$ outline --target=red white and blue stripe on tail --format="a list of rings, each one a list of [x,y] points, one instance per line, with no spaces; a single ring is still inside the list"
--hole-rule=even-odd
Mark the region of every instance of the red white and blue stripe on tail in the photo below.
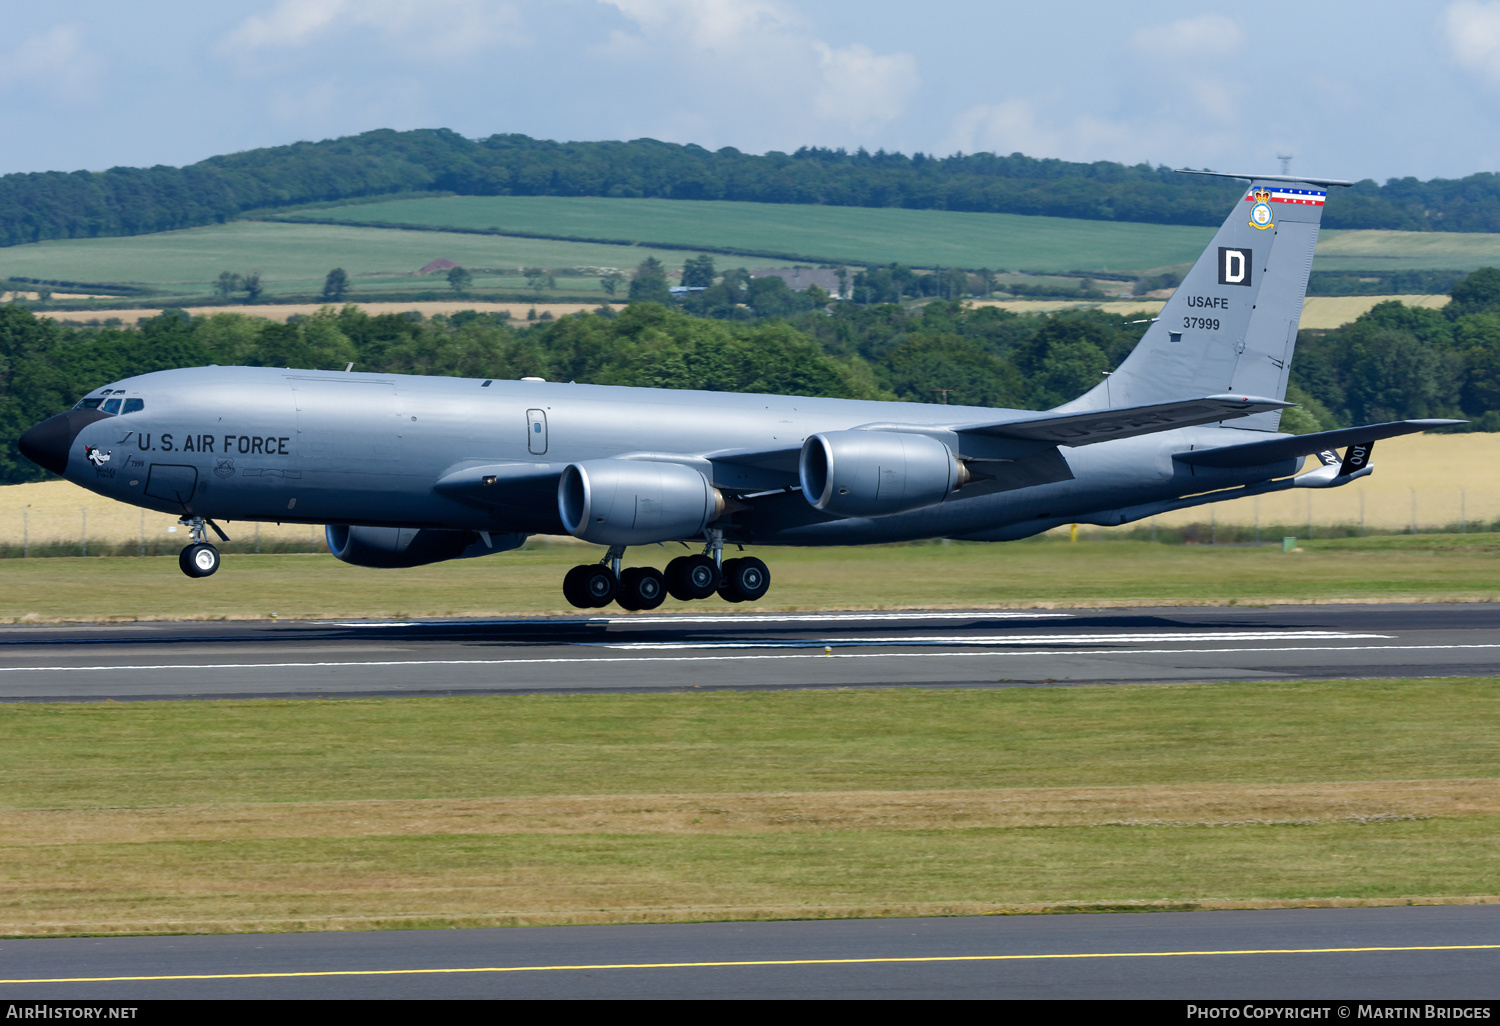
[[[1321,206],[1325,204],[1326,196],[1326,191],[1308,189],[1299,189],[1276,187],[1268,190],[1270,194],[1269,201],[1302,205],[1312,205]],[[1256,190],[1251,190],[1245,197],[1245,202],[1256,202]]]

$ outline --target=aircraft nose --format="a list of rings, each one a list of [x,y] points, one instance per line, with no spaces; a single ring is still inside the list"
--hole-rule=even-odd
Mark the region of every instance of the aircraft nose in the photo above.
[[[62,476],[65,472],[71,447],[84,427],[106,416],[94,410],[72,410],[49,418],[25,431],[17,441],[18,449],[26,458],[52,472]]]

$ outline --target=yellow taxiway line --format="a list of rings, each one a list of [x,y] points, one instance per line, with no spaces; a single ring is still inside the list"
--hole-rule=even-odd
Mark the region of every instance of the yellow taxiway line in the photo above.
[[[780,966],[1030,961],[1082,959],[1187,957],[1204,956],[1341,954],[1354,953],[1498,950],[1500,944],[1393,946],[1293,949],[1238,949],[1224,950],[933,956],[641,963],[546,965],[454,968],[430,968],[351,970],[53,978],[0,979],[0,985],[21,984],[253,979],[497,973]]]

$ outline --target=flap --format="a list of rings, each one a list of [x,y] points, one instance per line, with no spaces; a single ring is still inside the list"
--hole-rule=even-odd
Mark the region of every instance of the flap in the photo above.
[[[953,426],[955,432],[1059,445],[1076,446],[1228,420],[1286,408],[1295,404],[1266,398],[1228,395],[1216,395],[1144,406],[1083,412],[1049,413],[998,423]]]
[[[1293,436],[1279,436],[1262,441],[1177,453],[1172,457],[1177,461],[1193,465],[1224,468],[1258,466],[1309,455],[1328,449],[1377,440],[1467,422],[1459,420],[1429,419],[1392,422]]]

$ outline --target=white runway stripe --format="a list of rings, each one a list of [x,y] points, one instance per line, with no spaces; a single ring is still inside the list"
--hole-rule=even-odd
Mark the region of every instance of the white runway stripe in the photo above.
[[[1083,645],[1157,643],[1184,641],[1320,640],[1389,638],[1393,635],[1326,631],[1246,631],[1242,632],[1196,632],[1133,634],[913,636],[807,639],[773,639],[669,642],[595,642],[577,643],[582,647],[597,647],[622,650],[658,650],[750,648],[847,647],[880,645],[961,646],[1038,645]]]
[[[676,614],[485,620],[350,621],[314,621],[319,625],[358,628],[385,628],[427,626],[593,626],[638,625],[800,623],[881,622],[910,622],[928,620],[959,620],[1056,619],[1073,618],[1078,614],[1046,611],[1003,611],[937,612],[910,612],[746,614],[702,615]]]
[[[802,653],[737,655],[581,657],[555,657],[479,660],[415,660],[192,664],[158,664],[103,666],[40,666],[0,667],[0,673],[41,672],[96,673],[180,671],[196,673],[223,670],[292,669],[355,669],[377,667],[481,666],[583,663],[654,663],[675,662],[838,659],[963,658],[1003,659],[1007,657],[1047,655],[1072,656],[1102,655],[1117,658],[1134,655],[1185,655],[1284,652],[1442,651],[1500,649],[1500,643],[1488,644],[1417,645],[1347,645],[1217,648],[1122,649],[1078,649],[966,652],[836,652],[829,654]]]

